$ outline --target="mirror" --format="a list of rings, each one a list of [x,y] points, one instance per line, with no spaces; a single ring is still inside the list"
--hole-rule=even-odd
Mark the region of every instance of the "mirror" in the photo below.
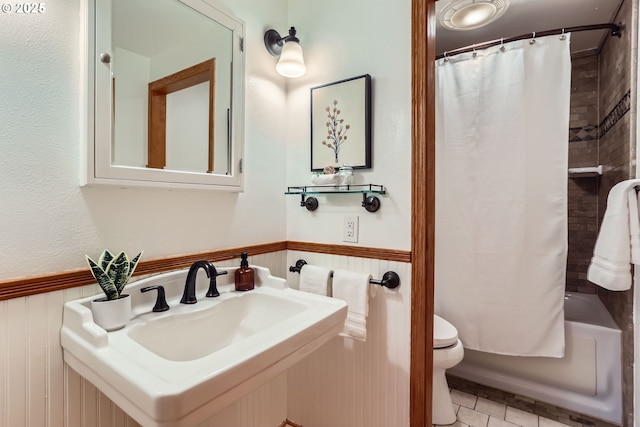
[[[108,184],[146,186],[218,188],[235,191],[242,191],[242,161],[244,102],[244,70],[242,46],[245,25],[238,19],[218,10],[207,0],[89,0],[87,7],[87,53],[88,138],[84,184]]]

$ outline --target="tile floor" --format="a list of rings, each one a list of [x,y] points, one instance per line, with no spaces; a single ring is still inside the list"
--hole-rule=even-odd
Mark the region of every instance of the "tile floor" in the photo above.
[[[451,396],[457,415],[457,422],[451,425],[453,427],[576,427],[576,425],[569,425],[532,414],[498,403],[457,390],[453,389],[451,392]]]

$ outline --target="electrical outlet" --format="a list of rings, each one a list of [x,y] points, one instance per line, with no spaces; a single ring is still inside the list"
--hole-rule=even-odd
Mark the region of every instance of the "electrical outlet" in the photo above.
[[[354,215],[345,215],[343,221],[343,241],[347,242],[351,242],[358,243],[358,216]]]

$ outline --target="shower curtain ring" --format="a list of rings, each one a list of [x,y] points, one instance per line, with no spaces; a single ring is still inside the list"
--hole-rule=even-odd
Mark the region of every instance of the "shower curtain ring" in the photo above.
[[[562,33],[560,37],[560,40],[564,41],[565,40],[566,40],[565,30],[563,27],[562,32]]]
[[[448,62],[449,61],[448,52],[445,51],[443,55],[443,58],[444,62]]]
[[[532,39],[529,41],[530,45],[534,45],[536,43],[535,36],[536,38],[536,34],[534,31],[532,34]]]
[[[505,52],[506,49],[504,45],[504,38],[501,38],[501,45],[500,50],[501,52]]]
[[[477,57],[477,52],[475,48],[475,44],[472,46],[473,50],[473,56],[474,58]]]

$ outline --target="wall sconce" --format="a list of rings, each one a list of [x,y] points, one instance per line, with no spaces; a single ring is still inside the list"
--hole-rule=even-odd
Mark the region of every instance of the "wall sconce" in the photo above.
[[[278,73],[286,77],[299,77],[305,74],[306,70],[303,57],[303,52],[296,34],[295,28],[291,26],[288,36],[281,37],[279,33],[272,29],[265,31],[264,40],[267,51],[274,56],[279,56],[280,58],[276,66]]]

